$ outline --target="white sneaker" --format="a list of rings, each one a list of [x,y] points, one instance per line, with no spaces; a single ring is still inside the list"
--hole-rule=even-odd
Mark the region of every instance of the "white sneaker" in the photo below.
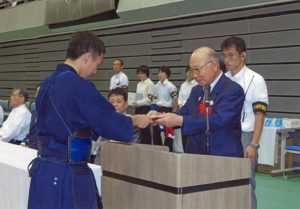
[[[12,4],[11,2],[11,7],[15,7],[17,5],[18,1],[19,0],[13,0]]]

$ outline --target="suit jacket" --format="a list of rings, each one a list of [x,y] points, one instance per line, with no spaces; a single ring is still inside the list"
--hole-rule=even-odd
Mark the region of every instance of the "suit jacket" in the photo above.
[[[242,88],[236,83],[232,81],[223,74],[215,85],[210,94],[213,112],[209,117],[210,135],[210,154],[213,155],[239,157],[243,157],[243,149],[241,141],[241,125],[240,121],[242,108],[244,99],[244,93]],[[205,134],[206,128],[206,117],[201,115],[199,109],[199,102],[203,99],[203,86],[197,85],[192,90],[189,98],[179,113],[183,116],[182,134],[187,136],[186,152],[189,153],[206,154],[206,138]]]

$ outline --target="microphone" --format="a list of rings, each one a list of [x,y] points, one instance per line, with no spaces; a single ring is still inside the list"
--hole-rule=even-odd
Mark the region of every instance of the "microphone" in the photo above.
[[[209,106],[210,102],[210,89],[211,89],[210,85],[205,85],[204,88],[204,102],[206,106]]]

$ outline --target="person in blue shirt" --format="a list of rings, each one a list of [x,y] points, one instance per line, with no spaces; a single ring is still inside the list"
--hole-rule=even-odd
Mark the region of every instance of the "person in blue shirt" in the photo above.
[[[132,126],[136,125],[142,128],[146,127],[150,121],[148,116],[142,115],[127,116],[116,112],[114,107],[98,92],[95,86],[87,77],[97,72],[97,68],[101,64],[105,50],[104,43],[94,34],[87,32],[78,32],[73,35],[68,46],[65,63],[58,65],[55,71],[43,81],[36,100],[37,120],[36,125],[38,137],[38,157],[33,160],[29,166],[29,174],[31,178],[28,206],[29,209],[102,209],[102,203],[98,192],[93,174],[87,163],[89,159],[91,147],[91,132],[106,138],[126,142],[131,140],[133,131]]]
[[[193,72],[194,78],[199,84],[192,89],[190,96],[185,104],[177,114],[173,113],[167,113],[156,116],[154,122],[169,127],[181,127],[182,134],[187,136],[187,140],[185,152],[197,154],[205,154],[221,156],[243,157],[243,149],[241,141],[241,127],[240,123],[242,106],[243,106],[244,96],[243,90],[239,85],[232,81],[223,74],[219,66],[219,61],[216,52],[212,49],[208,47],[201,47],[193,52],[190,58],[190,67]],[[210,95],[208,99],[209,107],[209,127],[210,133],[208,142],[209,148],[207,145],[207,136],[205,135],[207,128],[206,110],[204,106],[204,86],[210,86]],[[155,111],[148,114],[155,117]]]

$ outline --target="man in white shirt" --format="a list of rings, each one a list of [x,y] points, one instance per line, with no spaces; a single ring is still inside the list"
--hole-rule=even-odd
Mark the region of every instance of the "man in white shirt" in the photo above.
[[[114,88],[120,87],[128,91],[129,82],[128,79],[127,75],[123,72],[123,61],[120,59],[115,59],[113,63],[113,67],[114,75],[111,77],[110,82],[110,86],[109,90],[116,89]]]
[[[186,69],[186,76],[187,78],[185,82],[181,84],[181,85],[178,98],[178,108],[181,109],[185,104],[190,95],[192,88],[198,84],[194,79],[193,75],[193,71],[191,70],[189,66],[187,66]],[[186,141],[186,136],[182,136],[182,144],[180,148],[178,148],[182,150],[182,153],[185,147]]]
[[[180,91],[179,90],[178,105],[180,109],[186,102],[190,95],[191,89],[198,84],[194,79],[192,69],[191,71],[188,65],[186,68],[186,74],[187,78],[185,82],[181,84]]]
[[[132,104],[136,109],[135,110],[135,114],[146,114],[150,111],[150,107],[153,101],[155,92],[155,86],[153,82],[149,77],[150,73],[148,66],[144,65],[142,65],[138,67],[137,71],[137,75],[138,77],[141,81],[137,84],[136,95],[136,100],[137,101]],[[151,135],[150,128],[148,125],[148,127],[141,129],[140,130],[140,142],[143,144],[151,144]]]
[[[13,108],[5,121],[0,129],[0,140],[11,143],[16,144],[20,144],[26,136],[28,134],[30,125],[31,118],[31,114],[25,104],[28,99],[28,93],[23,89],[14,89],[12,92],[10,99],[10,104]]]
[[[257,203],[254,191],[255,187],[255,169],[257,162],[258,156],[257,152],[262,131],[268,104],[268,93],[266,83],[263,77],[246,66],[246,45],[243,39],[236,37],[230,37],[223,41],[221,48],[223,54],[224,62],[228,71],[226,75],[241,86],[244,91],[245,99],[241,115],[242,137],[242,142],[244,150],[244,156],[252,160],[252,180],[251,184],[253,189],[252,196],[251,209],[257,209]]]

